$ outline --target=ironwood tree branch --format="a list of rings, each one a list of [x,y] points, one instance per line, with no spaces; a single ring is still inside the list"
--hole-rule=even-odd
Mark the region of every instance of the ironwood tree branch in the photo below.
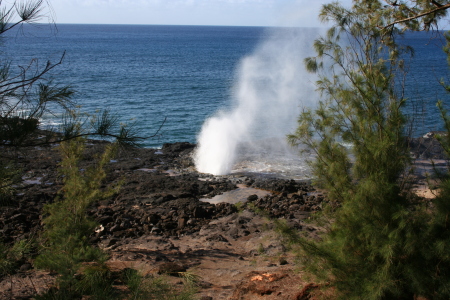
[[[398,20],[395,21],[383,27],[383,28],[387,28],[393,26],[393,25],[406,22],[423,17],[427,15],[435,13],[442,10],[446,10],[446,9],[450,8],[450,4],[444,4],[446,5],[442,5],[432,10],[415,15],[404,19]]]

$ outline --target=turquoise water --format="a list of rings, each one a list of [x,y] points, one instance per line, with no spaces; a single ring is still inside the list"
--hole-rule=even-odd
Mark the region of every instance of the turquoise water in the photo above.
[[[144,136],[152,135],[166,118],[160,137],[147,140],[144,147],[158,147],[167,142],[185,141],[194,142],[204,121],[218,110],[232,107],[234,87],[239,79],[237,71],[243,58],[252,54],[268,37],[270,30],[262,27],[159,26],[143,25],[65,25],[55,26],[26,26],[23,33],[12,33],[3,43],[3,56],[13,59],[12,66],[25,65],[32,59],[37,58],[42,67],[48,59],[55,63],[65,50],[64,63],[51,74],[55,81],[72,86],[77,92],[75,99],[83,111],[92,113],[97,110],[107,108],[118,114],[122,122],[135,123]],[[440,78],[448,76],[448,69],[442,49],[443,39],[424,33],[406,34],[405,43],[413,45],[416,50],[415,59],[411,66],[411,75],[405,84],[408,98],[413,99],[406,112],[412,117],[415,111],[421,113],[415,115],[416,122],[415,135],[419,135],[431,130],[439,130],[442,124],[436,116],[435,99],[447,97],[439,85]],[[43,124],[57,124],[60,120],[49,115]],[[299,94],[299,103],[303,100]]]

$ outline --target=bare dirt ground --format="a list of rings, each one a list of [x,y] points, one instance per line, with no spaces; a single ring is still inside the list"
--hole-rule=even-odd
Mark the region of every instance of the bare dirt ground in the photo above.
[[[211,222],[197,233],[188,236],[164,238],[156,236],[144,236],[116,248],[111,257],[110,263],[118,267],[131,267],[139,269],[145,274],[157,274],[168,262],[176,264],[186,271],[198,276],[200,289],[198,294],[205,299],[295,299],[302,288],[306,283],[296,268],[294,262],[294,257],[286,252],[277,235],[272,229],[268,220],[249,211],[243,211]],[[243,224],[251,233],[236,238],[232,233]]]

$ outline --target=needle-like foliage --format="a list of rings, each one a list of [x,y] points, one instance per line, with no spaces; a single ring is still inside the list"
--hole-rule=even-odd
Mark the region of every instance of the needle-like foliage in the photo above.
[[[401,28],[392,24],[402,24],[407,28],[418,29],[421,23],[426,29],[444,14],[446,10],[439,10],[432,16],[408,19],[402,23],[397,21],[411,17],[411,12],[419,13],[430,9],[429,1],[395,1],[382,5],[381,1],[354,1],[352,9],[346,9],[338,3],[324,4],[320,17],[324,20],[333,24],[327,35],[315,41],[314,45],[317,56],[306,59],[305,63],[308,70],[319,74],[317,86],[322,98],[316,109],[305,109],[299,118],[297,131],[288,137],[292,144],[305,144],[316,152],[317,158],[312,164],[317,184],[326,190],[331,204],[325,216],[333,221],[319,243],[296,238],[303,250],[303,262],[312,272],[335,288],[340,299],[413,299],[419,295],[430,299],[448,299],[450,295],[450,262],[448,253],[450,228],[449,217],[449,195],[444,184],[432,212],[416,201],[417,197],[412,193],[405,170],[411,164],[406,136],[406,121],[402,109],[407,100],[403,94],[404,62],[412,52],[408,47],[400,47],[396,42],[396,37],[402,33]],[[406,10],[407,3],[417,3],[410,12]]]
[[[61,193],[61,197],[52,203],[45,206],[44,211],[46,215],[44,221],[44,231],[42,235],[41,250],[35,262],[36,266],[54,271],[61,275],[59,279],[59,289],[62,294],[72,293],[77,294],[83,293],[79,286],[80,282],[75,275],[81,271],[84,262],[92,262],[101,264],[106,259],[106,255],[99,249],[89,243],[89,238],[97,225],[86,213],[87,208],[97,201],[110,196],[118,191],[119,186],[111,186],[102,190],[102,185],[106,175],[104,168],[114,154],[114,145],[108,146],[95,165],[85,170],[80,170],[79,162],[84,150],[84,139],[78,138],[61,144],[60,148],[62,156],[61,171],[64,179],[64,183]],[[95,273],[88,267],[94,277],[101,273],[106,276],[101,267]]]

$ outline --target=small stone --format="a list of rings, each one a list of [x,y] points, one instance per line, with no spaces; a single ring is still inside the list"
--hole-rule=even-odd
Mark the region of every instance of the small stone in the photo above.
[[[181,217],[183,218],[179,218],[178,221],[178,228],[181,229],[185,227],[186,226],[187,218]]]
[[[200,281],[198,284],[198,286],[205,289],[207,288],[211,288],[213,285],[212,283],[204,281]]]
[[[116,238],[110,238],[112,239],[105,240],[104,243],[105,247],[109,247],[117,243],[118,241],[118,239]]]
[[[222,242],[227,242],[227,243],[229,242],[226,238],[219,234],[214,234],[206,238],[207,241]]]
[[[112,226],[109,230],[110,232],[114,232],[120,230],[120,227],[117,225]]]
[[[161,229],[157,227],[153,227],[151,231],[151,233],[155,233],[156,234],[161,232]]]
[[[30,270],[32,268],[31,264],[27,263],[23,264],[20,268],[20,271],[23,272]]]
[[[258,200],[258,196],[256,194],[252,194],[254,195],[251,195],[247,197],[247,201],[254,201]]]
[[[180,273],[185,272],[187,271],[186,267],[180,264],[172,262],[167,262],[169,263],[165,263],[159,266],[158,270],[158,274],[166,274],[174,276],[180,276]]]

